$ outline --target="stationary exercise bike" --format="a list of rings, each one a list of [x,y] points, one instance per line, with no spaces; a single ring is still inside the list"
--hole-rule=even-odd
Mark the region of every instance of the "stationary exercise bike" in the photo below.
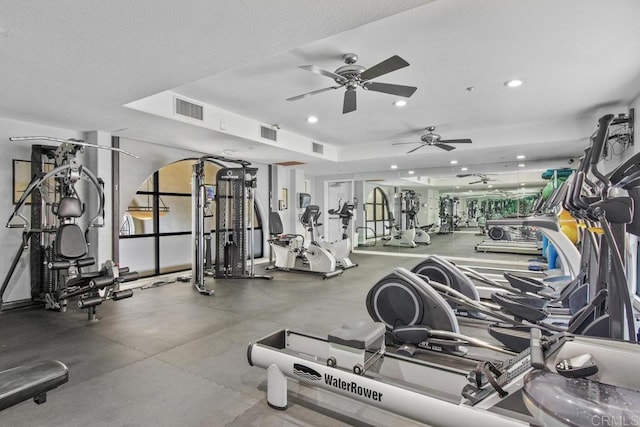
[[[300,219],[300,221],[311,234],[312,239],[305,247],[305,237],[299,234],[284,234],[282,222],[278,212],[271,212],[269,224],[271,238],[269,239],[269,243],[275,257],[275,263],[267,269],[276,269],[284,271],[318,274],[324,279],[334,277],[344,272],[336,267],[336,260],[331,253],[320,245],[315,238],[315,220],[319,214],[319,207],[315,205],[308,205]]]
[[[318,238],[315,239],[321,247],[330,252],[333,256],[335,258],[337,267],[344,270],[350,268],[358,266],[351,261],[349,257],[351,250],[351,240],[348,234],[348,229],[350,222],[353,217],[353,213],[357,206],[357,199],[353,202],[346,202],[339,205],[338,209],[329,209],[328,212],[331,215],[336,215],[341,219],[342,231],[341,239],[333,242],[328,242]],[[317,217],[314,220],[317,226]],[[321,214],[318,211],[318,216]]]

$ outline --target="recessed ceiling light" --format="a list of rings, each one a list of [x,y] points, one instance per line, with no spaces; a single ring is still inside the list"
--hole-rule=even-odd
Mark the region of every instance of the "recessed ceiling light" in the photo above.
[[[395,165],[391,165],[390,168],[393,169],[397,169],[398,167],[398,166],[394,164]]]
[[[409,173],[408,174],[412,175],[412,174],[416,173],[412,170],[411,170],[407,172]]]
[[[521,86],[523,83],[523,81],[518,79],[513,79],[505,82],[504,85],[511,88],[515,88]]]
[[[404,100],[398,100],[394,102],[394,105],[397,107],[403,107],[407,105],[407,102]]]
[[[521,163],[517,165],[519,166],[517,167],[523,167],[527,166],[523,163]]]
[[[463,167],[462,166],[461,171],[466,171],[469,169],[467,167]]]
[[[318,118],[315,116],[308,116],[306,119],[307,122],[310,123],[316,123],[318,122]]]
[[[524,186],[525,186],[525,183],[522,183],[519,185]]]
[[[522,155],[518,155],[517,154],[516,159],[520,160],[525,159],[525,155],[524,155],[520,154]]]
[[[458,163],[458,161],[456,160],[452,160],[451,159],[450,164],[454,165]]]
[[[489,183],[488,188],[493,188],[493,185],[490,185]]]
[[[459,186],[454,187],[457,189],[458,189],[461,187]]]

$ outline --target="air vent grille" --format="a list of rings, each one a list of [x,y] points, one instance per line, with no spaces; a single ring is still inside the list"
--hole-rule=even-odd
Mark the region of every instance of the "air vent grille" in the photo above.
[[[312,148],[313,152],[319,154],[323,154],[324,150],[324,146],[323,145],[319,143],[313,142],[312,144]]]
[[[267,139],[273,141],[277,141],[277,131],[274,129],[268,127],[262,126],[260,126],[261,136],[262,138]]]
[[[203,107],[199,105],[177,98],[176,99],[175,110],[177,114],[192,118],[198,120],[203,121]]]

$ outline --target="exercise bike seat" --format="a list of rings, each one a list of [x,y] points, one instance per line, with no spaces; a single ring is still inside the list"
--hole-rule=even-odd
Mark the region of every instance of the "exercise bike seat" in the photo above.
[[[46,402],[46,392],[51,390],[68,381],[68,369],[63,363],[53,360],[47,360],[31,364],[17,367],[0,372],[0,410],[3,410],[31,398],[38,404]]]

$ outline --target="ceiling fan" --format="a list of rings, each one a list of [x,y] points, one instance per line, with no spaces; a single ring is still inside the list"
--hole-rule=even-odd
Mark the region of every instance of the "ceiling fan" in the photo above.
[[[471,174],[457,174],[456,177],[460,178],[472,176],[475,176],[479,178],[479,180],[472,182],[468,183],[471,184],[475,184],[479,183],[488,184],[489,182],[498,181],[497,179],[489,178],[488,175],[496,175],[494,174],[469,173]]]
[[[423,147],[428,146],[435,146],[444,150],[449,151],[453,150],[456,148],[446,144],[459,143],[472,143],[471,139],[462,139],[442,140],[440,134],[432,133],[436,130],[435,126],[430,126],[425,129],[430,133],[425,134],[420,137],[420,141],[410,142],[402,142],[394,143],[391,145],[413,144],[417,143],[421,144],[421,145],[407,152],[407,154],[411,153]]]
[[[302,69],[331,78],[337,83],[337,85],[301,94],[287,99],[287,101],[295,101],[313,95],[334,89],[345,87],[346,89],[343,102],[343,115],[356,110],[356,89],[359,87],[368,90],[390,94],[409,98],[417,89],[416,87],[374,82],[370,80],[408,66],[410,64],[400,57],[395,55],[369,68],[365,68],[356,64],[358,57],[355,53],[348,53],[343,56],[345,64],[332,72],[320,68],[314,65],[298,66]]]

